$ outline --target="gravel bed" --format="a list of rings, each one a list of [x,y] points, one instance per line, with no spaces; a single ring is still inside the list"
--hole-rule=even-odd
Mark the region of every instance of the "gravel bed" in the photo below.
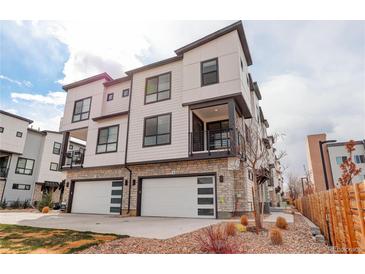
[[[329,248],[323,243],[316,243],[313,239],[309,227],[305,222],[302,216],[295,214],[294,219],[294,223],[288,225],[288,230],[282,230],[283,240],[283,244],[278,246],[272,245],[268,236],[268,232],[264,231],[258,234],[250,232],[239,233],[235,236],[228,238],[236,246],[236,253],[262,254],[263,253],[288,253],[290,254],[297,253],[301,254],[306,253],[313,253],[317,254],[326,253],[331,253]],[[165,240],[138,238],[133,237],[120,239],[94,246],[79,253],[90,254],[149,254],[153,253],[158,254],[193,254],[202,253],[198,244],[195,239],[196,235],[202,232],[202,228],[194,232],[181,235]],[[268,230],[276,225],[270,223],[265,223],[264,227]],[[255,225],[251,221],[250,226]]]

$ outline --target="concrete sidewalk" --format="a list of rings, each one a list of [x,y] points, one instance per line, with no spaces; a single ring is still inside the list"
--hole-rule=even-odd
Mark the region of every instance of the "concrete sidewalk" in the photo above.
[[[161,239],[165,239],[169,238],[197,230],[204,227],[222,222],[222,220],[210,219],[173,218],[147,217],[121,217],[118,215],[102,215],[80,214],[74,214],[52,213],[46,215],[41,213],[20,213],[7,212],[5,213],[0,213],[0,224],[14,224],[28,226],[47,228],[66,229],[81,231],[91,231],[101,233],[109,233],[139,237]]]

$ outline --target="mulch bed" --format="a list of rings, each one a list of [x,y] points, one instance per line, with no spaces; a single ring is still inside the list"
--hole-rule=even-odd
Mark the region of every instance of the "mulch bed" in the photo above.
[[[258,234],[251,232],[238,233],[237,235],[229,238],[235,245],[236,249],[236,253],[262,254],[263,253],[286,253],[290,254],[297,253],[301,254],[306,253],[312,253],[316,254],[327,253],[331,253],[329,247],[322,243],[316,243],[313,239],[309,227],[305,222],[302,216],[295,214],[293,224],[289,224],[288,230],[282,230],[283,240],[283,244],[278,246],[272,245],[268,236],[268,230],[276,225],[275,224],[265,223],[265,231]],[[203,253],[200,249],[199,245],[196,240],[196,235],[202,232],[203,228],[194,232],[181,235],[165,240],[138,238],[133,237],[120,239],[108,242],[89,248],[79,253],[94,254],[145,254],[192,254]],[[255,224],[251,223],[248,225],[252,226]]]

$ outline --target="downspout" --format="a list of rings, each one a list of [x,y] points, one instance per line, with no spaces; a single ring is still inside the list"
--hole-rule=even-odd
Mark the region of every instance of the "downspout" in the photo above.
[[[127,214],[131,213],[130,212],[130,203],[131,193],[132,175],[132,171],[128,166],[127,160],[128,148],[129,135],[129,131],[131,108],[132,93],[133,83],[133,75],[132,73],[131,80],[130,90],[129,97],[128,115],[127,124],[126,145],[125,152],[125,157],[124,164],[125,162],[125,167],[129,172],[129,182],[128,197],[128,201]]]

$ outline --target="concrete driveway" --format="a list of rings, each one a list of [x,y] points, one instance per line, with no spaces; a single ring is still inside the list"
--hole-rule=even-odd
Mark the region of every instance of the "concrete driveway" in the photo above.
[[[151,217],[121,217],[118,215],[102,215],[80,214],[74,214],[52,213],[46,215],[41,213],[17,212],[5,212],[0,214],[0,224],[13,224],[38,227],[49,228],[69,229],[79,231],[90,231],[102,233],[111,233],[136,237],[152,238],[159,239],[167,239],[182,234],[197,230],[203,227],[222,222],[220,220],[208,219],[169,218]]]

